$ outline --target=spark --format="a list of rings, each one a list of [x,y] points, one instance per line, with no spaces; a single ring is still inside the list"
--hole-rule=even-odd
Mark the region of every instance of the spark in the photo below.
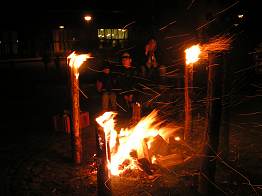
[[[176,20],[173,21],[163,27],[159,29],[161,31],[165,29],[169,26],[177,22],[176,21]]]
[[[216,20],[216,18],[212,19],[211,21],[209,21],[206,23],[195,29],[198,30],[199,30],[210,24]]]
[[[138,84],[146,88],[147,89],[148,89],[157,94],[160,95],[159,93],[151,88],[148,87],[143,84],[140,83]]]
[[[233,7],[239,3],[239,1],[236,1],[236,2],[227,7],[221,11],[215,14],[215,16],[220,14],[228,10]]]
[[[244,113],[238,114],[242,116],[246,116],[253,115],[262,114],[262,112],[253,112],[251,113]]]
[[[137,22],[135,21],[133,21],[129,23],[122,28],[122,30],[124,30],[129,26]]]
[[[214,16],[217,16],[222,13],[233,7],[240,2],[238,1],[236,2],[222,10],[216,13]],[[206,23],[195,29],[198,30],[199,30],[203,28],[216,20],[216,18],[212,19],[211,21],[209,21]]]
[[[188,33],[184,33],[186,34],[182,34],[170,36],[165,37],[164,39],[168,39],[175,38],[185,37],[191,35]]]
[[[189,10],[192,6],[194,4],[195,0],[192,0],[190,4],[188,5],[187,10]]]

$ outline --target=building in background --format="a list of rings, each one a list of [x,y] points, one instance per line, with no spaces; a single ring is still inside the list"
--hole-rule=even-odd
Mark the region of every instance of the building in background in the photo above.
[[[47,54],[51,57],[62,56],[66,55],[68,51],[76,50],[85,51],[105,51],[123,48],[128,45],[129,37],[129,29],[122,29],[126,22],[121,14],[122,13],[100,13],[98,12],[94,14],[93,21],[87,22],[83,20],[84,16],[83,12],[72,10],[66,10],[64,11],[58,10],[48,12],[49,17],[42,19],[42,24],[37,20],[30,20],[27,18],[23,20],[29,23],[17,25],[6,25],[0,31],[0,59],[15,58],[27,58],[40,57]]]

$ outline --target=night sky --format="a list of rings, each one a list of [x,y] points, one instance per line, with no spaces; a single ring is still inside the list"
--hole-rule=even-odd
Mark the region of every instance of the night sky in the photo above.
[[[258,5],[258,0],[247,1],[243,0],[238,1],[234,0],[197,0],[193,1],[189,0],[167,1],[152,0],[142,1],[135,0],[131,2],[111,1],[81,1],[79,0],[70,2],[46,0],[48,1],[22,2],[7,2],[6,5],[1,7],[0,14],[1,19],[0,22],[2,29],[35,32],[39,31],[44,32],[48,30],[55,29],[60,25],[71,27],[85,28],[86,24],[82,17],[86,14],[92,14],[94,23],[100,24],[101,28],[111,24],[117,24],[122,27],[133,22],[129,28],[138,28],[143,29],[148,32],[148,35],[153,34],[162,39],[163,47],[175,46],[179,42],[184,42],[187,37],[183,37],[176,39],[165,40],[166,37],[178,36],[186,34],[194,38],[201,30],[208,32],[211,36],[228,33],[236,36],[241,44],[240,48],[244,49],[246,54],[254,51],[254,49],[261,41],[261,31],[259,27],[259,22],[262,18],[260,8]],[[211,16],[217,18],[213,22],[205,26]],[[239,14],[245,15],[242,19],[237,18]]]
[[[201,0],[160,1],[154,0],[125,2],[117,1],[81,1],[79,0],[70,2],[60,1],[38,1],[30,2],[22,1],[12,2],[14,1],[7,2],[0,9],[0,23],[3,28],[12,29],[49,28],[53,28],[62,23],[66,24],[83,25],[82,16],[86,13],[91,13],[99,23],[109,23],[116,20],[106,16],[112,14],[122,14],[123,17],[117,19],[118,21],[122,20],[122,24],[134,21],[139,25],[151,25],[158,29],[168,24],[173,21],[176,21],[176,24],[167,29],[171,33],[194,33],[199,26],[205,24],[207,18],[210,13],[214,14],[224,10],[218,17],[220,18],[218,23],[225,23],[225,26],[237,23],[237,14],[244,14],[244,23],[243,28],[245,32],[254,44],[260,43],[259,36],[261,31],[258,28],[258,23],[261,18],[261,11],[259,11],[258,0],[247,1],[243,0],[238,1],[234,0],[226,1],[211,0],[213,1]],[[227,10],[224,9],[234,4],[235,5]]]

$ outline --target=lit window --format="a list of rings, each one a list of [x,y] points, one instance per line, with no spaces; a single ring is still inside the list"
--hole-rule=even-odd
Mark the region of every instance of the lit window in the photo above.
[[[114,39],[118,40],[121,39],[126,40],[128,37],[128,30],[126,29],[98,29],[98,38],[101,39]]]
[[[115,47],[119,47],[123,48],[127,42],[128,36],[128,30],[126,29],[98,29],[98,34],[97,34],[99,41],[99,48]]]

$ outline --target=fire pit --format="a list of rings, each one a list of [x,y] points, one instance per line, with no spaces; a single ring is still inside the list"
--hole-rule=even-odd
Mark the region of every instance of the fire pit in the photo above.
[[[95,119],[97,122],[103,129],[102,135],[99,135],[100,146],[105,145],[105,155],[107,167],[109,171],[110,176],[117,176],[124,175],[127,171],[138,170],[142,170],[149,175],[153,175],[153,166],[156,165],[164,167],[170,167],[185,161],[186,158],[183,151],[181,150],[183,145],[183,140],[181,140],[181,132],[182,128],[173,124],[166,124],[166,122],[158,119],[158,113],[155,109],[147,116],[141,119],[137,124],[130,128],[122,128],[119,130],[115,130],[117,113],[111,112],[107,112]]]

